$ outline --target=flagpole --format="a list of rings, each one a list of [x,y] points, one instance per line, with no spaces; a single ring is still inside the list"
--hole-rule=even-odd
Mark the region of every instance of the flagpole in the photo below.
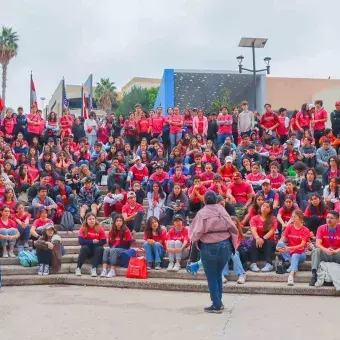
[[[93,81],[93,76],[91,73],[90,78],[90,94],[91,98],[90,103],[90,108],[89,106],[88,110],[93,110],[93,83],[92,85]]]
[[[82,105],[81,110],[81,117],[84,117],[84,87],[82,83],[81,92],[81,101]]]
[[[61,101],[61,116],[63,115],[64,105],[64,98],[65,84],[65,80],[63,76],[62,81],[62,89],[61,98],[62,96]]]
[[[31,113],[31,108],[33,103],[32,88],[32,82],[33,78],[32,76],[32,72],[31,70],[30,79],[30,111]]]

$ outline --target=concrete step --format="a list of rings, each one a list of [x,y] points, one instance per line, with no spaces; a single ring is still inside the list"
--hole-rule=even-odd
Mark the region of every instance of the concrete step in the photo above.
[[[0,258],[0,266],[4,267],[7,266],[16,265],[20,265],[19,259],[17,258]],[[78,256],[78,254],[65,254],[62,258],[62,263],[76,263]]]
[[[88,275],[84,275],[80,277],[70,274],[59,274],[55,275],[44,276],[32,275],[14,275],[3,277],[3,286],[39,285],[51,285],[55,284],[89,286],[111,287],[118,288],[144,289],[153,290],[192,292],[201,292],[208,293],[208,288],[206,280],[184,280],[156,278],[148,278],[147,280],[131,279],[119,276],[111,279],[104,278],[92,278]],[[261,294],[284,295],[302,295],[325,296],[340,296],[340,292],[336,292],[335,287],[310,287],[304,283],[297,283],[292,287],[287,286],[286,282],[266,282],[265,284],[261,282],[248,282],[242,285],[233,282],[229,282],[223,286],[224,293],[239,294]]]

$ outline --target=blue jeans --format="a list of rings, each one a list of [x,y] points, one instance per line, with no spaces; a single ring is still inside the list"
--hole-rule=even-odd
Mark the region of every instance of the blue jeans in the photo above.
[[[170,133],[170,142],[171,150],[176,146],[178,141],[182,138],[182,132],[178,132],[180,133]]]
[[[246,274],[245,273],[244,269],[239,256],[239,252],[236,252],[235,254],[231,256],[231,258],[233,262],[233,270],[237,276]],[[228,261],[224,268],[222,274],[226,276],[230,275],[229,274],[229,264]]]
[[[4,228],[0,228],[0,234],[4,236],[12,236],[16,235],[18,230],[15,228],[8,228],[10,229]],[[16,240],[10,240],[2,239],[0,240],[3,247],[6,247],[8,245],[14,245],[16,242]]]
[[[233,250],[232,244],[229,240],[225,240],[220,242],[214,243],[201,243],[201,258],[203,265],[204,270],[207,278],[210,295],[214,308],[220,309],[222,305],[222,292],[223,288],[222,277],[222,272],[225,266],[229,261],[231,257]]]
[[[89,145],[90,143],[91,153],[94,149],[94,146],[97,141],[97,135],[90,135],[86,134],[86,136],[88,139]]]
[[[165,251],[161,243],[157,242],[154,243],[154,245],[152,245],[147,242],[146,241],[143,245],[143,249],[145,250],[146,259],[147,263],[153,263],[153,262],[157,263],[161,263],[162,259],[164,255]]]
[[[222,134],[218,134],[217,141],[218,147],[220,147],[224,143],[226,138],[229,137],[232,139],[233,139],[233,137],[232,133],[226,133]]]
[[[19,238],[22,243],[24,243],[28,241],[30,237],[30,227],[28,226],[25,228],[21,227],[23,226],[18,225],[18,230],[20,234],[20,238]]]
[[[283,259],[290,262],[290,267],[286,270],[290,272],[291,271],[298,272],[298,268],[299,264],[305,262],[306,260],[306,254],[305,252],[300,254],[291,254],[288,252],[286,252],[282,254]],[[277,246],[279,247],[283,247],[287,245],[283,242],[278,242]]]

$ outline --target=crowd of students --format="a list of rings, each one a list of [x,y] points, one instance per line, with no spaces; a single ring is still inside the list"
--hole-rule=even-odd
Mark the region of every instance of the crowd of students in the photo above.
[[[100,121],[92,111],[87,119],[73,117],[66,108],[60,118],[52,111],[45,120],[35,106],[27,116],[20,106],[15,114],[11,109],[5,110],[0,133],[0,238],[3,257],[15,257],[14,250],[16,244],[20,251],[29,247],[29,238],[40,245],[37,249],[40,276],[49,274],[54,246],[52,240],[58,233],[53,223],[59,223],[64,212],[69,212],[82,224],[78,236],[81,247],[76,272],[80,276],[82,266],[88,258],[92,259],[92,276],[96,276],[98,264],[104,263],[101,277],[113,277],[121,255],[130,248],[136,232],[144,231],[144,250],[149,269],[159,270],[166,252],[169,259],[168,271],[178,271],[182,260],[189,259],[188,271],[195,272],[199,269],[199,250],[190,243],[187,227],[196,213],[202,209],[206,192],[213,191],[218,195],[219,202],[233,218],[240,233],[238,246],[232,260],[239,276],[239,284],[246,281],[245,270],[268,272],[274,270],[273,261],[276,250],[284,260],[290,263],[287,269],[289,273],[288,284],[293,285],[298,264],[306,260],[306,251],[311,251],[313,276],[311,284],[315,284],[320,261],[340,262],[340,229],[338,225],[340,206],[339,177],[340,168],[338,154],[340,140],[340,102],[335,102],[335,110],[328,116],[320,99],[313,104],[304,104],[288,118],[286,109],[280,108],[276,114],[269,103],[265,105],[263,114],[250,111],[247,102],[241,102],[241,113],[237,107],[231,112],[225,107],[207,117],[202,109],[187,109],[181,114],[179,107],[167,108],[166,116],[161,107],[146,113],[138,103],[128,117],[111,114]],[[112,218],[112,227],[107,236],[97,218],[98,212],[102,209],[106,218]],[[103,197],[98,185],[108,186],[108,193]],[[250,239],[242,233],[248,225],[251,233]],[[146,214],[143,205],[144,198],[148,202]],[[325,128],[330,119],[332,128]]]

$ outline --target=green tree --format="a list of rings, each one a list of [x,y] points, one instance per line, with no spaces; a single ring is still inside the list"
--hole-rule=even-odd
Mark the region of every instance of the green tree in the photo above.
[[[229,113],[232,113],[234,106],[231,102],[230,97],[230,91],[229,89],[225,89],[221,91],[221,94],[218,98],[213,101],[212,102],[210,107],[207,111],[208,114],[210,114],[214,112],[217,112],[217,114],[222,107],[227,107]]]
[[[117,96],[116,87],[114,82],[111,82],[109,78],[101,78],[99,82],[97,82],[95,90],[95,99],[98,104],[106,111],[111,111],[114,103],[116,102]]]
[[[149,106],[148,109],[150,109],[154,107],[155,101],[156,101],[159,88],[160,87],[152,87],[148,89]]]
[[[9,27],[2,27],[0,38],[0,62],[2,66],[2,98],[5,103],[7,80],[7,70],[10,60],[16,56],[18,52],[18,44],[19,38],[17,32],[15,32]]]
[[[118,115],[122,114],[126,117],[130,112],[135,110],[134,107],[137,103],[142,105],[143,110],[149,110],[150,108],[150,98],[149,94],[148,89],[134,86],[129,93],[128,93],[124,95],[122,100],[119,104],[117,112]]]

